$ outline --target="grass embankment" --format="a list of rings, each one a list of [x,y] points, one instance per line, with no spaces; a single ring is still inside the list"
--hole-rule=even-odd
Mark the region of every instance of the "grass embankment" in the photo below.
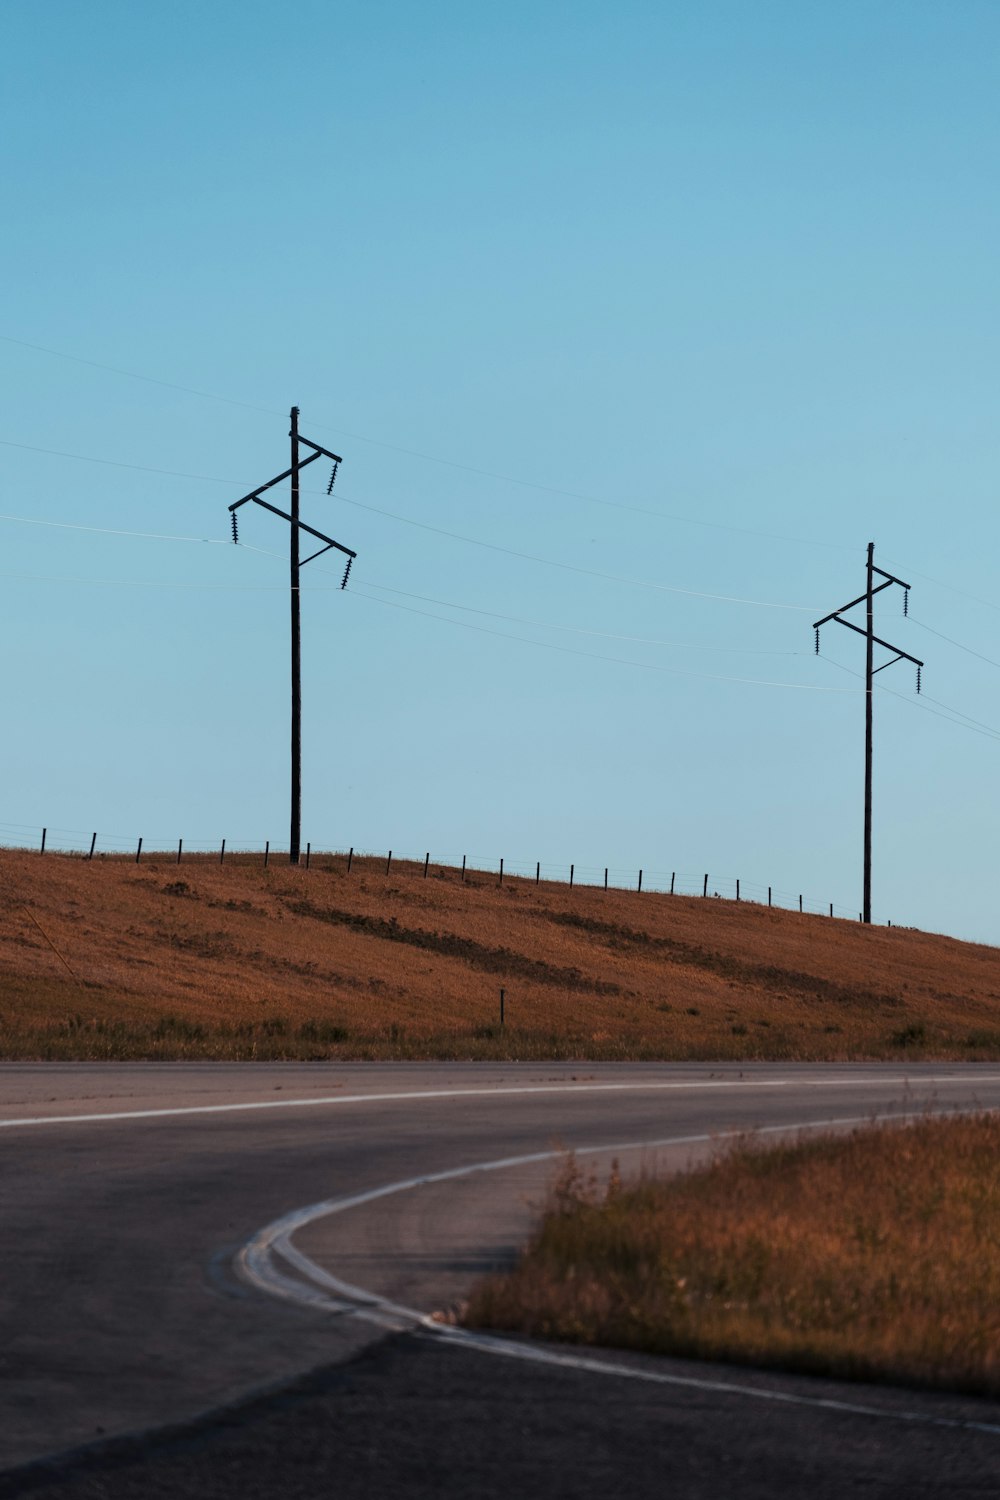
[[[744,1142],[705,1168],[668,1180],[642,1180],[624,1187],[615,1176],[601,1193],[570,1158],[553,1191],[547,1213],[515,1271],[488,1279],[474,1292],[464,1323],[547,1339],[1000,1396],[1000,1119],[984,1114],[961,1119],[926,1119],[900,1129],[863,1128],[848,1136],[766,1148]]]
[[[743,903],[542,883],[482,872],[397,865],[387,877],[382,861],[313,855],[311,869],[247,861],[144,855],[142,863],[0,850],[0,1055],[9,1058],[280,1058],[799,1059],[1000,1057],[1000,952],[907,929],[886,929]],[[506,989],[506,1027],[498,1028],[499,987]]]

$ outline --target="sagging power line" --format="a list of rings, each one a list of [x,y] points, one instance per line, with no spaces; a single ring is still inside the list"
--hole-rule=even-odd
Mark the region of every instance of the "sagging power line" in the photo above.
[[[867,587],[864,593],[814,623],[815,651],[819,655],[820,627],[833,620],[866,638],[865,709],[865,783],[864,806],[863,903],[863,923],[871,924],[872,779],[873,745],[873,676],[900,660],[908,660],[916,666],[916,692],[920,693],[923,662],[874,634],[874,596],[895,584],[904,589],[904,616],[908,613],[909,584],[874,565],[874,543],[869,543],[867,551]],[[864,629],[841,616],[862,602],[866,604],[866,625]],[[874,667],[874,648],[876,644],[896,654],[878,667]],[[876,585],[873,580],[876,572],[884,581]]]
[[[345,589],[356,552],[301,521],[299,517],[300,488],[299,471],[322,456],[332,460],[333,467],[327,493],[331,492],[342,457],[301,436],[298,429],[299,407],[291,408],[291,466],[228,507],[232,523],[232,541],[238,543],[237,510],[250,501],[288,521],[290,526],[291,662],[291,799],[289,861],[294,865],[299,863],[301,835],[301,642],[299,574],[301,568],[329,550],[335,549],[348,556],[340,588]],[[262,498],[263,494],[286,479],[290,480],[291,512],[285,512]],[[324,544],[300,562],[299,532],[303,531]],[[303,459],[300,450],[303,445],[311,451]]]

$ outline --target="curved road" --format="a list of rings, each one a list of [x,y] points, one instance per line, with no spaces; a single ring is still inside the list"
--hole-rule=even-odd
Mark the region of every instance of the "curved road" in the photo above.
[[[1000,1409],[995,1404],[681,1362],[503,1345],[435,1330],[425,1316],[458,1302],[478,1273],[507,1261],[524,1237],[560,1147],[589,1153],[599,1167],[618,1154],[626,1171],[644,1160],[682,1166],[727,1131],[823,1128],[928,1108],[1000,1107],[1000,1068],[981,1066],[423,1065],[0,1065],[0,1496],[418,1495],[728,1495],[992,1495],[1000,1489]]]

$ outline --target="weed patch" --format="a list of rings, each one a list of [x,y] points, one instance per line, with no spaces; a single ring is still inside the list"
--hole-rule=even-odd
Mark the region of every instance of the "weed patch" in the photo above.
[[[1000,1120],[990,1113],[882,1129],[867,1127],[849,1135],[765,1148],[748,1139],[704,1167],[672,1179],[622,1183],[616,1170],[603,1190],[570,1156],[552,1188],[546,1213],[514,1272],[484,1280],[473,1294],[464,1322],[536,1337],[767,1366],[844,1378],[900,1383],[1000,1396],[1000,1187]]]

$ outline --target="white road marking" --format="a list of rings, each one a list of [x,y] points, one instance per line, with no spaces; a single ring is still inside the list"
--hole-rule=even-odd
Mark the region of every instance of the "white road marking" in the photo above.
[[[775,1403],[954,1430],[976,1431],[1000,1437],[1000,1424],[940,1416],[910,1409],[895,1409],[758,1387],[733,1381],[685,1376],[532,1346],[493,1335],[475,1333],[435,1321],[433,1317],[335,1278],[292,1244],[292,1235],[310,1223],[421,1186],[553,1160],[566,1154],[564,1150],[549,1150],[460,1167],[404,1180],[339,1199],[331,1199],[296,1210],[260,1230],[241,1250],[235,1260],[243,1277],[262,1292],[333,1313],[350,1316],[388,1331],[411,1331],[492,1355],[603,1375],[611,1375],[660,1385],[700,1390]],[[580,1148],[573,1153],[581,1156],[701,1144],[739,1137],[744,1131],[704,1133]],[[924,1118],[925,1110],[757,1127],[753,1135],[768,1135]],[[289,1277],[275,1262],[278,1255],[299,1275]]]
[[[1000,1075],[964,1075],[952,1074],[905,1077],[896,1075],[846,1078],[802,1077],[757,1079],[747,1077],[685,1081],[606,1083],[566,1083],[485,1087],[447,1088],[287,1099],[272,1099],[226,1103],[0,1119],[0,1129],[95,1123],[360,1104],[520,1095],[632,1092],[666,1092],[738,1088],[783,1089],[798,1085],[819,1088],[894,1086],[912,1087],[940,1084],[963,1086],[1000,1083]]]

